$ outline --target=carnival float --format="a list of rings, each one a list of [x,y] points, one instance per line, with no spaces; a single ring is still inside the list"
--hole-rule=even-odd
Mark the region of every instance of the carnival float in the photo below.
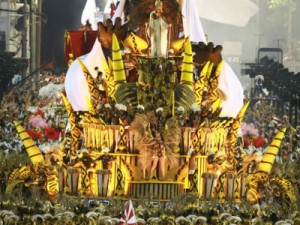
[[[297,202],[296,191],[290,181],[282,177],[270,176],[274,162],[287,128],[280,129],[260,159],[245,152],[239,130],[249,102],[244,102],[242,87],[231,68],[221,57],[222,46],[208,42],[202,37],[201,41],[191,40],[192,34],[182,35],[182,30],[186,28],[188,14],[183,18],[180,4],[175,0],[140,1],[120,2],[125,18],[113,17],[98,23],[98,31],[91,30],[88,22],[79,31],[65,31],[65,50],[66,60],[69,67],[65,81],[65,92],[60,93],[67,115],[67,126],[62,128],[64,135],[56,152],[43,153],[29,134],[17,121],[13,122],[27,152],[32,164],[17,168],[9,176],[6,194],[13,195],[18,186],[23,185],[41,188],[53,203],[61,195],[72,198],[79,195],[89,199],[141,199],[150,198],[154,201],[170,201],[190,193],[199,201],[215,201],[219,203],[247,201],[254,205],[259,204],[262,186],[266,185],[273,190],[274,197],[283,204],[286,209],[296,209]]]

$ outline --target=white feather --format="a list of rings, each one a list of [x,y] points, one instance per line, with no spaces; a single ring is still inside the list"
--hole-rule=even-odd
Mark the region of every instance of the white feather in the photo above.
[[[3,211],[0,211],[0,216],[10,215],[15,214],[11,211],[5,210],[1,210]]]
[[[103,221],[109,220],[112,218],[109,216],[101,216],[98,218],[98,222],[101,221],[102,221],[105,220]]]
[[[197,216],[195,215],[189,215],[186,217],[189,221],[194,222],[197,218]]]
[[[226,219],[231,222],[233,221],[236,222],[241,222],[242,220],[240,217],[236,216],[231,216]]]
[[[230,217],[231,217],[231,214],[229,213],[222,213],[221,215],[220,213],[219,219],[222,220],[224,216],[225,217],[227,217],[225,218]]]
[[[199,216],[199,218],[198,216],[196,221],[200,220],[204,222],[207,222],[207,218],[203,216]]]
[[[91,217],[96,218],[98,217],[98,214],[95,212],[91,211],[91,212],[86,213],[86,217],[89,218]]]
[[[75,217],[75,213],[71,211],[67,211],[62,214],[67,215],[71,218],[74,218]]]
[[[40,219],[44,221],[45,219],[42,215],[38,214],[36,214],[32,216],[31,219],[33,221],[37,221],[35,220]]]
[[[292,224],[294,224],[294,221],[291,219],[286,219],[285,222]]]
[[[4,218],[4,222],[9,222],[7,221],[14,220],[19,221],[20,219],[20,217],[14,214],[12,215],[7,216]]]
[[[158,217],[150,217],[149,219],[148,217],[147,223],[151,223],[150,224],[155,221],[159,221],[161,219]]]
[[[52,219],[53,217],[54,216],[48,213],[43,215],[44,219]]]
[[[181,216],[177,217],[175,220],[175,222],[178,223],[181,221],[188,221],[185,217]]]
[[[292,223],[287,222],[287,220],[281,220],[279,221],[278,221],[274,224],[277,225],[289,225],[294,224],[292,220]]]

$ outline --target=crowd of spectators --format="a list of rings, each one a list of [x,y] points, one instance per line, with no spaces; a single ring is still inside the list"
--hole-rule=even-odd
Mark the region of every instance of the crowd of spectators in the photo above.
[[[57,84],[58,86],[63,87],[65,73],[61,73],[59,76],[45,70],[44,72],[22,80],[14,85],[3,97],[2,101],[0,103],[0,149],[7,152],[6,148],[11,142],[15,140],[16,134],[13,121],[16,121],[28,128],[38,128],[34,123],[29,120],[40,113],[45,120],[44,122],[49,124],[49,127],[54,127],[59,124],[55,124],[55,114],[51,108],[57,104],[60,104],[60,100],[59,96],[45,96],[42,87],[46,87],[53,84]],[[21,146],[14,146],[17,148]],[[13,150],[17,150],[14,147]],[[44,114],[48,113],[48,115]]]

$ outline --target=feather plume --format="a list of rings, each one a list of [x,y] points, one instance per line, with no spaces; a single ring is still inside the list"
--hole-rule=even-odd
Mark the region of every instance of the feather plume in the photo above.
[[[177,123],[177,120],[173,117],[167,120],[163,132],[157,132],[156,135],[161,135],[161,139],[158,140],[156,136],[154,138],[153,135],[155,135],[152,130],[156,131],[157,125],[157,119],[154,113],[151,112],[146,114],[137,114],[131,125],[130,129],[135,133],[136,141],[136,148],[140,151],[139,164],[143,170],[151,164],[151,158],[156,154],[159,143],[161,141],[165,149],[166,162],[171,168],[177,165],[178,161],[174,153],[177,148],[181,140],[181,130]]]

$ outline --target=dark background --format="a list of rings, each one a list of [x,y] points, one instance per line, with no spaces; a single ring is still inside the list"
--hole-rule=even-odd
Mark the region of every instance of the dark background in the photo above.
[[[64,59],[64,30],[70,30],[79,29],[81,25],[80,18],[81,20],[81,13],[85,5],[86,1],[84,0],[43,0],[42,10],[46,17],[46,22],[42,26],[42,63],[49,62],[53,62],[55,67],[62,69],[66,68],[66,63]]]

